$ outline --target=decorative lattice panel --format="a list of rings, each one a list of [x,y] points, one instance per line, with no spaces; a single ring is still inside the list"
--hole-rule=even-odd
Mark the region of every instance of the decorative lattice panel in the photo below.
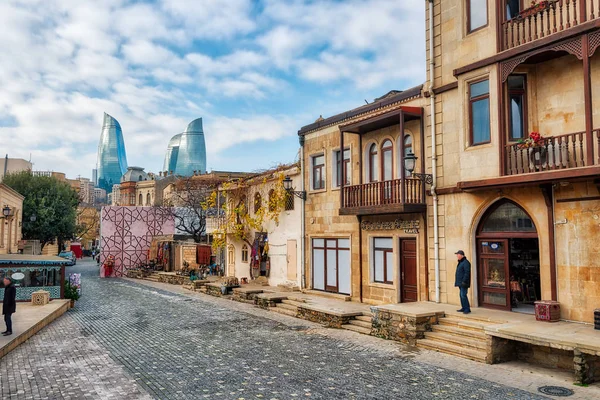
[[[50,293],[46,291],[39,290],[32,293],[31,300],[32,305],[40,305],[42,306],[48,304],[48,303],[50,299]]]
[[[16,301],[30,301],[32,297],[33,292],[37,291],[42,290],[46,291],[50,293],[50,299],[60,299],[61,291],[61,286],[53,286],[51,287],[48,286],[44,287],[16,287]],[[4,294],[4,287],[0,291],[0,298],[3,298]]]
[[[125,269],[133,268],[147,261],[148,253],[153,236],[174,234],[174,219],[171,213],[156,207],[103,207],[101,215],[101,240],[102,246],[100,256],[100,262],[102,266],[108,256],[112,255],[115,260],[112,276],[123,276]],[[100,268],[100,276],[104,277],[104,268]]]

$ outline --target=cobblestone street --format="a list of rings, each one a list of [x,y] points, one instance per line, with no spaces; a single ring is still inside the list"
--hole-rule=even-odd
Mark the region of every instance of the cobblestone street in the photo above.
[[[251,306],[203,296],[185,296],[120,279],[108,280],[97,278],[97,266],[89,262],[82,262],[68,271],[83,273],[83,297],[72,310],[0,361],[1,399],[141,399],[146,398],[169,399],[292,399],[297,398],[334,399],[465,399],[535,399],[543,397],[414,360],[410,351],[389,351],[395,343],[372,338],[364,341],[346,340],[335,332],[304,321],[279,315],[269,318],[258,315],[261,310],[246,312]]]

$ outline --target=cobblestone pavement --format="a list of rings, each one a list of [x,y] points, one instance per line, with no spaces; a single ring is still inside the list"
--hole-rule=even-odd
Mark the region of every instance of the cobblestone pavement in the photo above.
[[[264,312],[245,305],[202,296],[186,296],[121,279],[97,279],[97,268],[92,263],[81,263],[69,271],[83,272],[83,297],[72,310],[0,361],[0,383],[3,399],[70,399],[93,398],[136,399],[150,397],[160,399],[293,399],[303,398],[324,399],[540,399],[544,397],[457,372],[416,361],[410,351],[399,351],[395,343],[372,338],[365,340],[346,340],[345,336],[312,323],[279,315],[267,318],[259,314]]]

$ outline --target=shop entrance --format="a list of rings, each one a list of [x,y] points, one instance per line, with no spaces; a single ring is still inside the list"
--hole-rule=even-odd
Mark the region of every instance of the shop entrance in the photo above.
[[[530,313],[534,312],[533,303],[540,298],[540,278],[539,243],[536,229],[533,222],[526,212],[515,203],[505,200],[497,203],[492,206],[481,221],[477,234],[478,285],[479,293],[479,304],[484,307]]]

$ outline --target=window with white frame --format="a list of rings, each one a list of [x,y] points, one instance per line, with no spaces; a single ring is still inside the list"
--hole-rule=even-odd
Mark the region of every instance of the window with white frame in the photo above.
[[[350,153],[350,149],[345,149],[343,153],[343,161],[341,156],[342,152],[339,150],[334,151],[333,164],[333,169],[334,187],[340,187],[342,180],[342,173],[344,177],[344,186],[348,186],[351,185],[351,170]]]
[[[312,190],[320,190],[325,189],[325,158],[324,154],[312,156],[311,162],[312,176]]]
[[[372,261],[373,281],[377,283],[393,284],[393,239],[389,237],[377,237],[373,239],[372,246],[373,254]]]
[[[241,262],[248,263],[249,257],[249,250],[247,245],[245,243],[242,247],[241,254]]]

